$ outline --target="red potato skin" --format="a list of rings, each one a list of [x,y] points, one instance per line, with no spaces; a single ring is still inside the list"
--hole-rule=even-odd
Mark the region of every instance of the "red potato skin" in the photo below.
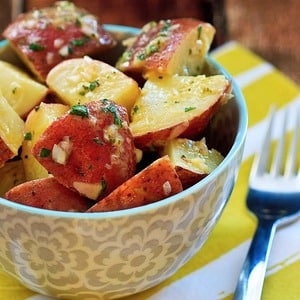
[[[206,128],[207,127],[210,120],[224,102],[224,95],[227,95],[227,90],[230,91],[231,89],[231,84],[224,93],[213,105],[209,107],[199,116],[193,118],[193,119],[189,120],[189,125],[185,131],[181,133],[178,137],[191,139],[199,137],[199,136]]]
[[[164,27],[166,27],[166,22],[158,22],[157,25],[152,27],[145,32],[143,31],[138,35],[132,46],[127,49],[131,54],[125,65],[120,62],[117,66],[121,70],[134,78],[139,78],[140,73],[147,77],[148,71],[153,71],[162,74],[168,74],[168,66],[176,51],[187,34],[196,27],[202,24],[209,26],[207,23],[191,18],[181,18],[177,19],[172,19],[167,21],[171,23],[167,26],[174,26],[172,33],[164,44],[160,46],[159,51],[150,54],[143,59],[138,58],[150,44],[151,41],[157,37],[164,31]]]
[[[188,129],[189,125],[189,121],[184,121],[186,122],[181,122],[171,127],[167,128],[163,128],[157,131],[148,132],[144,134],[140,135],[134,135],[134,142],[136,147],[144,151],[150,151],[160,147],[164,144],[166,140],[172,139],[177,137]]]
[[[4,198],[11,201],[33,207],[51,210],[61,211],[65,211],[82,212],[86,211],[90,205],[90,202],[82,197],[77,193],[72,191],[69,189],[58,183],[56,179],[52,177],[47,178],[32,180],[21,184],[14,187],[4,194]]]
[[[146,133],[141,135],[134,135],[134,141],[137,148],[146,151],[156,150],[162,147],[166,141],[177,137],[193,139],[199,137],[206,128],[211,118],[219,108],[224,102],[224,97],[226,98],[227,93],[230,93],[231,89],[231,85],[230,83],[226,90],[220,98],[216,102],[200,115],[193,118],[193,119],[182,122],[175,124],[171,127],[165,128],[161,128],[160,130]]]
[[[103,199],[98,202],[89,209],[88,212],[102,212],[126,209],[137,207],[158,201],[182,191],[182,185],[173,165],[168,157],[169,156],[163,156],[155,161],[151,164],[114,190],[113,192]],[[164,185],[167,181],[171,188],[167,192],[164,188]]]
[[[111,101],[106,100],[93,101],[85,105],[88,111],[88,117],[84,117],[70,114],[70,111],[63,116],[52,123],[45,131],[33,148],[32,153],[36,158],[60,183],[75,191],[73,184],[75,182],[81,182],[95,184],[105,182],[105,190],[101,193],[101,197],[105,196],[129,178],[134,175],[136,166],[135,148],[132,135],[128,125],[128,115],[125,108]],[[51,155],[42,158],[40,154],[42,148],[52,150],[54,145],[59,143],[65,136],[69,137],[72,143],[72,150],[65,164],[58,163],[54,161]],[[118,136],[111,136],[111,140],[107,140],[106,131],[115,121],[115,114],[117,114],[122,122],[122,126],[118,128],[117,132]],[[112,113],[104,110],[112,106],[116,113]],[[122,141],[114,140],[121,137]]]
[[[0,138],[0,167],[2,167],[5,163],[6,162],[10,159],[14,157],[15,155],[7,146],[5,142]]]
[[[208,175],[209,174],[202,173],[204,174],[196,173],[178,166],[175,167],[175,168],[178,175],[182,184],[184,190],[190,187],[195,184]]]
[[[39,81],[44,82],[49,71],[56,65],[65,59],[80,57],[87,55],[92,56],[112,48],[116,43],[115,39],[107,32],[103,28],[98,19],[94,16],[97,23],[97,33],[99,37],[89,36],[83,32],[79,23],[76,23],[80,16],[89,14],[85,10],[77,8],[68,15],[62,23],[57,24],[58,18],[63,18],[66,11],[59,13],[57,6],[43,8],[39,11],[35,10],[19,15],[16,20],[12,23],[4,30],[3,35],[9,42],[16,52],[36,76]],[[67,46],[69,50],[66,55],[61,55],[59,51],[63,46]],[[33,50],[30,46],[33,42],[43,47],[42,48]],[[75,41],[85,41],[82,44],[78,42],[77,46]]]

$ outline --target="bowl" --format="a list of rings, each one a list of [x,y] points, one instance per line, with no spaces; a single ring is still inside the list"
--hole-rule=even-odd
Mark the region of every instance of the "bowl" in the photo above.
[[[212,173],[198,183],[178,194],[155,203],[140,207],[119,211],[100,213],[59,212],[35,208],[0,199],[0,268],[30,289],[44,295],[65,299],[113,299],[140,292],[155,286],[172,275],[190,259],[200,249],[219,219],[235,184],[242,157],[247,127],[247,112],[245,102],[241,92],[231,77],[221,66],[208,56],[206,62],[207,72],[211,74],[223,73],[233,82],[233,98],[219,110],[212,120],[206,134],[208,143],[225,153],[225,159]],[[136,33],[138,29],[121,26],[106,25],[107,29],[123,37]]]

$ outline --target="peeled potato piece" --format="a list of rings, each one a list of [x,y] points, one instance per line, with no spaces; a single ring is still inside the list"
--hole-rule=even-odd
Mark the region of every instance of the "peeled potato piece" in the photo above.
[[[87,212],[100,212],[118,210],[141,206],[158,201],[182,191],[182,186],[174,167],[167,155],[163,157],[158,159],[144,169],[115,189],[113,192],[90,208]]]
[[[24,118],[33,108],[41,102],[48,93],[48,89],[45,85],[41,84],[34,80],[26,73],[22,70],[15,66],[9,63],[0,60],[0,88],[4,96],[13,109],[18,113],[20,117]]]
[[[103,62],[86,57],[82,58],[66,60],[55,67],[51,70],[47,77],[47,83],[52,90],[59,96],[64,103],[69,105],[84,104],[95,100],[104,99],[112,99],[117,103],[127,108],[129,113],[134,103],[140,93],[140,90],[137,83],[131,78],[127,76],[115,68]]]
[[[18,151],[22,144],[24,135],[24,122],[9,104],[2,94],[0,89],[0,117],[1,115],[0,124],[0,167],[4,165],[5,162],[14,157],[18,154]]]

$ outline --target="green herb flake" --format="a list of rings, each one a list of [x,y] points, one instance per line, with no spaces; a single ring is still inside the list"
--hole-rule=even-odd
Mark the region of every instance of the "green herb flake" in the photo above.
[[[51,152],[52,151],[46,148],[41,148],[39,156],[42,158],[46,158],[46,157],[50,156]]]
[[[113,114],[114,116],[114,124],[119,125],[117,126],[122,127],[122,121],[120,117],[119,113],[115,105],[106,99],[104,99],[102,100],[103,104],[108,104],[108,106],[103,108],[102,111],[106,113],[109,112]]]
[[[97,87],[101,85],[100,84],[98,80],[96,80],[89,83],[89,90],[92,91]]]
[[[32,140],[32,133],[30,132],[28,132],[24,134],[24,140]]]
[[[136,114],[137,113],[139,109],[138,105],[135,105],[133,108],[133,114]]]
[[[99,145],[103,145],[104,143],[103,142],[99,137],[95,137],[94,139],[93,137],[93,142],[94,142]]]
[[[75,26],[81,27],[79,26],[81,26],[81,22],[79,18],[76,18],[75,22]]]
[[[84,45],[87,41],[87,39],[85,38],[81,38],[83,39],[75,39],[71,41],[71,44],[75,46],[79,46],[79,47]]]
[[[101,180],[101,188],[102,186],[101,192],[104,192],[107,188],[107,183],[103,177]]]
[[[12,94],[16,94],[17,90],[17,87],[14,87],[12,90]]]
[[[133,55],[133,54],[132,50],[128,50],[124,52],[123,55],[122,60],[127,61],[131,59]]]
[[[169,30],[171,26],[172,25],[171,20],[165,20],[167,21],[162,21],[164,22],[163,26],[161,30],[161,32],[165,32]]]
[[[83,118],[86,117],[88,118],[89,116],[88,110],[86,106],[82,105],[76,105],[72,106],[70,111],[69,114],[73,115],[77,115],[83,117]]]
[[[197,39],[200,39],[202,31],[202,26],[198,26],[197,29]]]
[[[137,58],[142,61],[145,60],[146,56],[145,53],[140,53],[142,54],[137,55]]]
[[[29,131],[25,133],[24,136],[24,140],[27,141],[31,141],[32,139],[32,133]]]
[[[186,112],[192,111],[193,110],[197,108],[195,107],[187,107],[183,110]]]
[[[42,51],[46,48],[45,47],[37,43],[30,43],[29,45],[29,49],[33,51]]]
[[[70,46],[68,46],[68,55],[74,54],[73,53],[73,48]]]

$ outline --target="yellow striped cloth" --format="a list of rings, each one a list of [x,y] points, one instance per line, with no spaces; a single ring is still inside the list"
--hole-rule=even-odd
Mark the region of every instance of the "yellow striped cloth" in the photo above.
[[[229,42],[212,52],[212,56],[226,68],[233,76],[237,83],[242,89],[247,103],[249,115],[249,127],[244,156],[237,183],[230,200],[220,220],[202,249],[173,276],[159,285],[143,293],[125,298],[127,300],[162,300],[200,299],[204,300],[231,299],[237,280],[238,276],[256,226],[256,220],[247,210],[245,206],[245,200],[248,184],[248,177],[254,153],[259,142],[260,133],[264,123],[264,119],[271,105],[275,104],[281,111],[290,107],[300,107],[300,88],[293,82],[270,64],[236,42]],[[300,228],[300,220],[288,226],[277,231],[273,245],[263,291],[262,300],[300,299],[300,240],[299,236]],[[38,295],[21,286],[17,281],[1,273],[0,278],[0,299],[29,300],[44,300],[53,298]]]

